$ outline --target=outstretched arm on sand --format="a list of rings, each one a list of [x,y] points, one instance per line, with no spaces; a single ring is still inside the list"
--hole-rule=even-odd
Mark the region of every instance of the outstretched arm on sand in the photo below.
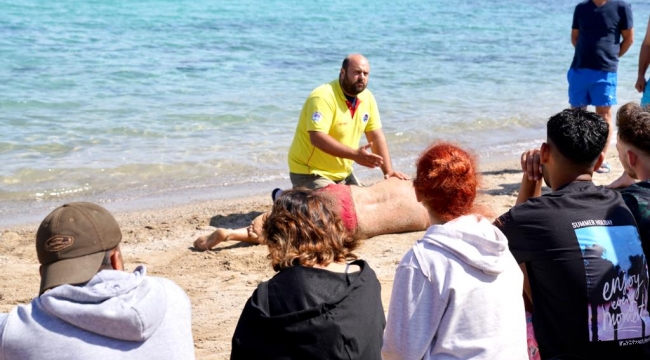
[[[262,226],[265,218],[268,214],[262,214],[255,218],[248,227],[244,227],[236,229],[231,229],[219,228],[209,235],[204,235],[199,237],[194,241],[193,245],[196,249],[204,251],[213,248],[223,241],[237,241],[255,244],[264,244],[264,238],[260,235]]]
[[[615,189],[621,189],[629,186],[637,182],[636,181],[636,180],[632,178],[625,172],[623,172],[623,174],[618,178],[611,183],[607,185],[605,185],[606,188]]]

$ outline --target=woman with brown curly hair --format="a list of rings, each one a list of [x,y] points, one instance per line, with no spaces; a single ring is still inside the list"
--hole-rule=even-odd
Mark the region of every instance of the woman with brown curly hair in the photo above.
[[[474,205],[479,181],[478,171],[474,157],[456,146],[446,143],[437,143],[426,149],[417,162],[417,175],[413,182],[417,198],[427,210],[432,224],[425,233],[405,255],[397,268],[390,303],[382,353],[384,359],[527,359],[526,325],[522,293],[524,276],[509,250],[506,237],[485,217],[487,210]]]
[[[247,302],[243,310],[233,336],[231,359],[380,359],[382,337],[385,321],[380,292],[380,285],[374,272],[364,260],[358,260],[353,251],[359,244],[359,240],[351,235],[336,212],[332,210],[331,200],[318,192],[307,190],[290,190],[283,193],[276,201],[263,226],[262,232],[269,250],[268,256],[272,266],[278,273],[268,281],[261,283]]]

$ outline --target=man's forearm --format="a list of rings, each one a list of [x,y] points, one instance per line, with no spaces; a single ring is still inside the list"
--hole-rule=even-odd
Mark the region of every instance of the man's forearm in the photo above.
[[[377,140],[373,141],[372,146],[372,151],[383,158],[383,163],[380,167],[384,175],[388,174],[393,170],[387,144],[385,138],[382,140]]]
[[[321,132],[310,132],[310,139],[313,146],[326,153],[333,156],[348,159],[353,159],[356,153],[356,150],[344,145],[337,141],[329,135],[325,133]]]
[[[373,153],[378,155],[382,157],[383,161],[382,165],[380,167],[384,175],[388,174],[393,170],[387,143],[385,137],[382,132],[374,131],[367,134],[368,141],[372,144],[371,148]]]
[[[577,29],[572,29],[571,36],[571,42],[574,48],[576,47],[578,39],[579,34],[579,30]]]
[[[623,39],[620,45],[619,54],[619,58],[623,56],[629,49],[630,48],[634,41],[634,30],[635,29],[631,28],[630,29],[624,30],[621,31],[621,35]]]
[[[542,179],[536,181],[527,179],[529,178],[525,173],[522,178],[522,181],[520,186],[520,190],[515,204],[517,205],[526,202],[529,198],[541,196]]]
[[[621,57],[628,51],[631,46],[633,42],[631,39],[625,39],[621,42],[619,54],[619,58]]]
[[[638,76],[644,78],[647,70],[650,64],[650,41],[645,41],[641,46],[639,57],[638,72]]]

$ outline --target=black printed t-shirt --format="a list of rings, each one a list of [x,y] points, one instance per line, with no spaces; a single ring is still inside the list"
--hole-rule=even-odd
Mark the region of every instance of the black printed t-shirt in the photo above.
[[[508,238],[510,250],[519,263],[525,263],[531,287],[534,308],[533,324],[541,355],[545,359],[572,355],[587,359],[650,359],[650,317],[648,313],[648,267],[634,219],[618,192],[581,181],[569,184],[549,194],[534,198],[514,207],[495,222]]]

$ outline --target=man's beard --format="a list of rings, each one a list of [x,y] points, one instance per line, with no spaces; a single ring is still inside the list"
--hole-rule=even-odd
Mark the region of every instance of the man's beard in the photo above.
[[[352,82],[348,80],[347,75],[343,76],[343,80],[341,86],[344,92],[348,95],[355,96],[364,91],[367,85],[363,83],[363,81]]]

